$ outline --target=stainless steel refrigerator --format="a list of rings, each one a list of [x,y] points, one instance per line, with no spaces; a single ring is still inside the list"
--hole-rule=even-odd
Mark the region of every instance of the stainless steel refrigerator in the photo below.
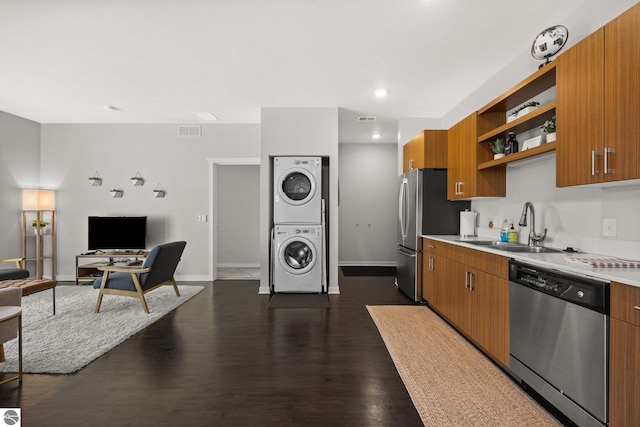
[[[418,240],[422,234],[437,235],[454,235],[459,234],[459,212],[470,208],[470,201],[447,201],[447,173],[446,169],[413,169],[400,176],[398,211],[397,265],[396,286],[414,301],[421,301],[421,279],[417,273],[422,262],[422,253],[418,248]]]

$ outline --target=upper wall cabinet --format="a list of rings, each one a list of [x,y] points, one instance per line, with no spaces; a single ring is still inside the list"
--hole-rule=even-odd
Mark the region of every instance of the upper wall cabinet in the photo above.
[[[557,134],[558,138],[556,183],[558,187],[606,182],[640,178],[638,166],[640,157],[640,3],[571,48],[557,59]]]
[[[492,157],[488,150],[477,143],[477,135],[488,131],[486,122],[478,119],[478,115],[475,112],[452,127],[448,132],[448,174],[447,195],[449,200],[464,199],[475,197],[504,197],[506,193],[506,166],[502,165],[494,168],[478,170],[478,163],[486,162]]]
[[[428,168],[447,168],[447,130],[424,130],[403,146],[403,172],[407,172],[411,169]]]

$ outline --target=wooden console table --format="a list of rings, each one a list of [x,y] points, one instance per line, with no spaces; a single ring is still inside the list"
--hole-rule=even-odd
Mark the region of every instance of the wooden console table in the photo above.
[[[76,255],[76,286],[81,281],[93,281],[104,274],[98,268],[106,265],[112,265],[120,259],[130,261],[132,265],[140,265],[150,252],[141,250],[139,251],[132,250],[130,251],[94,251]],[[81,261],[89,258],[90,262],[81,263]]]

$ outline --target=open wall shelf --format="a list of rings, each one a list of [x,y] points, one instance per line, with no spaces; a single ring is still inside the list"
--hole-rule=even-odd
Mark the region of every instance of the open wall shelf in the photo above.
[[[556,142],[552,142],[550,143],[546,143],[536,147],[509,155],[502,158],[481,163],[478,166],[478,170],[482,170],[507,164],[513,162],[521,160],[548,152],[555,151],[556,147]]]

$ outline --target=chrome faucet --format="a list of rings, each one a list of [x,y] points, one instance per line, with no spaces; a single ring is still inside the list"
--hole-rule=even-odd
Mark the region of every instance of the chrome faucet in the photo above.
[[[528,246],[533,247],[538,246],[541,241],[545,238],[547,233],[547,229],[545,227],[543,235],[537,235],[535,232],[535,212],[533,204],[530,202],[526,202],[523,208],[522,215],[519,222],[519,226],[527,226],[527,209],[530,209],[531,219],[531,225],[528,238]]]

